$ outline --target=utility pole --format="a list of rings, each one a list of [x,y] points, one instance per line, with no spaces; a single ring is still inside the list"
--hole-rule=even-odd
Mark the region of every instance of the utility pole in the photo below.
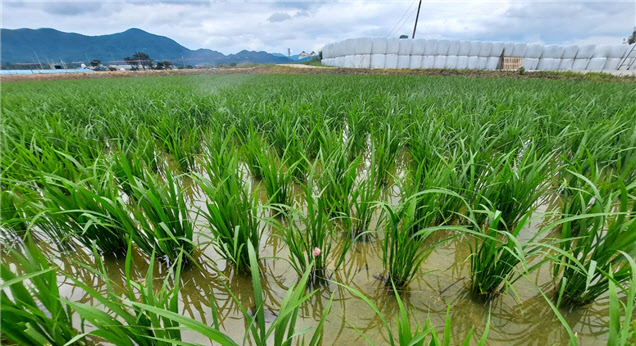
[[[290,63],[291,61],[291,50],[292,49],[288,48],[288,59]]]
[[[420,12],[421,4],[422,4],[422,0],[420,0],[419,3],[418,8],[414,25],[414,27],[412,35],[412,39],[414,39],[416,31],[418,21]]]

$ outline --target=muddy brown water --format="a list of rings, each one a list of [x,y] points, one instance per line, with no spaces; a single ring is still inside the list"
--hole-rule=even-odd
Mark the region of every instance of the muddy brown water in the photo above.
[[[519,279],[507,294],[503,294],[488,304],[476,300],[468,293],[470,269],[470,239],[459,237],[438,246],[424,262],[419,271],[419,275],[400,295],[413,321],[423,325],[428,317],[439,334],[443,335],[447,309],[450,305],[452,344],[460,344],[474,327],[471,344],[477,344],[490,317],[490,324],[487,345],[523,344],[531,345],[569,344],[568,334],[540,293],[539,288],[550,297],[554,295],[554,287],[549,264],[545,264],[526,278]],[[199,267],[193,267],[181,273],[180,313],[212,326],[212,316],[210,300],[214,299],[222,331],[238,342],[242,342],[246,326],[241,311],[224,286],[224,281],[245,308],[254,306],[252,282],[249,276],[239,274],[220,257],[204,235],[211,235],[204,222],[200,218],[197,222],[201,247],[198,257]],[[333,282],[315,286],[316,292],[300,309],[297,330],[316,326],[329,300],[333,299],[332,309],[324,326],[323,344],[360,345],[368,344],[358,331],[378,345],[387,343],[388,335],[381,320],[363,300]],[[382,233],[378,232],[355,243],[347,255],[345,263],[336,271],[330,271],[331,280],[347,285],[363,293],[377,306],[396,334],[398,307],[395,295],[379,279],[383,273],[382,258]],[[284,259],[289,256],[285,243],[276,236],[278,231],[266,227],[260,246],[263,294],[267,311],[266,321],[273,320],[287,290],[298,279],[298,275]],[[565,319],[575,333],[581,345],[605,344],[608,336],[609,313],[607,296],[603,296],[591,305],[572,311],[560,310]],[[104,280],[74,262],[95,263],[87,250],[61,254],[45,240],[38,245],[64,272],[101,292],[105,292]],[[105,258],[104,263],[108,277],[116,283],[115,289],[123,294],[126,286],[125,259]],[[59,275],[60,294],[74,301],[94,304],[93,300],[65,276]],[[131,279],[143,283],[149,266],[149,258],[134,249]],[[538,217],[522,231],[520,239],[527,240],[547,223],[549,218]],[[535,214],[540,215],[555,208],[559,199],[553,196],[539,201]],[[158,290],[168,272],[157,261],[155,267],[155,285]],[[186,341],[209,345],[210,341],[190,331],[183,331],[183,337]],[[266,202],[265,193],[256,180],[250,179],[262,204]],[[384,199],[396,203],[399,198],[395,187],[383,194]],[[193,190],[191,194],[193,209],[203,206],[200,194]],[[345,233],[340,233],[335,242],[333,254],[338,254]],[[6,253],[2,257],[3,262],[16,266],[16,260]],[[450,234],[442,231],[432,237],[430,241],[439,241]],[[377,229],[377,216],[370,228]],[[311,329],[305,337],[311,338]],[[296,192],[301,193],[297,185]]]

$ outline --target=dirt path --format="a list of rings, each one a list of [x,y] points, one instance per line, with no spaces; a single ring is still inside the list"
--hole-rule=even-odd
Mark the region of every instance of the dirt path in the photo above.
[[[307,65],[303,64],[279,64],[276,66],[282,66],[296,68],[328,68],[330,67],[324,66]]]

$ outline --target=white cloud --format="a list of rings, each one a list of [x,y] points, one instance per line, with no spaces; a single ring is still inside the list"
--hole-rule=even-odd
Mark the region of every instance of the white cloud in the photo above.
[[[285,2],[236,1],[224,2],[208,1],[186,2],[110,1],[98,2],[36,1],[2,1],[3,28],[28,28],[51,27],[59,30],[92,35],[99,35],[120,32],[132,27],[137,27],[155,34],[167,36],[191,49],[208,48],[226,53],[234,53],[243,49],[285,52],[289,47],[294,52],[320,49],[324,44],[352,37],[369,36],[386,36],[393,29],[393,36],[411,34],[418,0],[388,1]],[[416,37],[477,40],[491,40],[560,43],[587,42],[617,44],[630,34],[636,22],[636,6],[634,1],[597,2],[581,1],[565,1],[468,0],[464,1],[423,1]]]

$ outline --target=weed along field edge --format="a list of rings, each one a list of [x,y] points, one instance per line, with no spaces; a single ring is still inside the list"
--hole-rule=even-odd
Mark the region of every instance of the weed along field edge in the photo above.
[[[636,247],[636,91],[629,79],[591,75],[494,78],[487,75],[438,76],[434,75],[329,74],[337,69],[297,69],[273,66],[245,73],[15,82],[1,85],[1,156],[1,330],[3,343],[38,345],[91,344],[143,345],[180,344],[423,344],[628,344],[635,343]]]

